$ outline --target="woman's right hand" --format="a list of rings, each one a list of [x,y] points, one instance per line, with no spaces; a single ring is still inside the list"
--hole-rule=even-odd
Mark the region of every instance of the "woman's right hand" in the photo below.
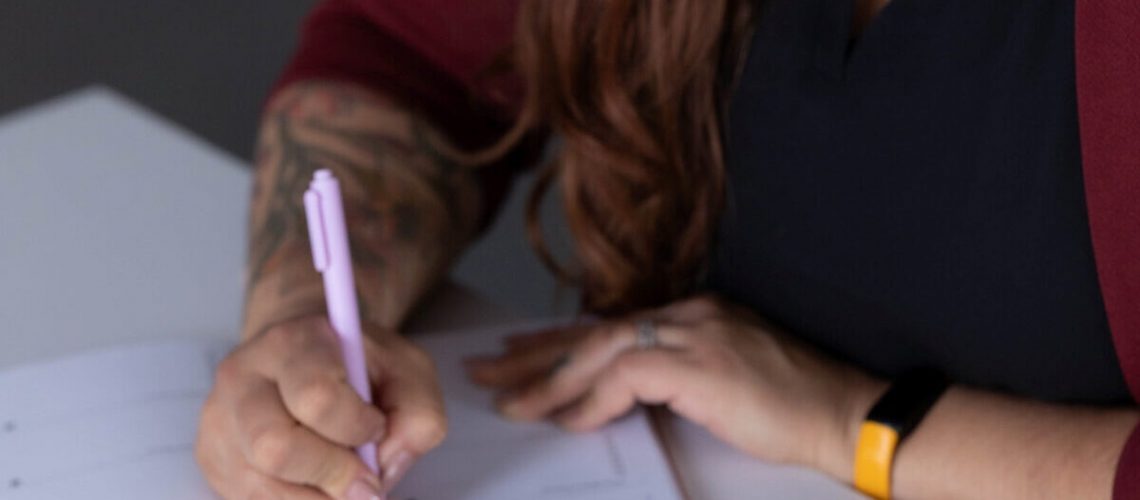
[[[218,365],[214,387],[203,409],[195,453],[206,479],[219,494],[228,499],[319,499],[368,500],[384,498],[416,459],[439,444],[446,433],[446,421],[433,363],[421,350],[393,332],[382,332],[365,339],[365,350],[376,407],[362,401],[347,382],[336,337],[324,316],[312,316],[279,324],[240,345]],[[382,478],[372,474],[352,449],[367,442],[377,442]]]

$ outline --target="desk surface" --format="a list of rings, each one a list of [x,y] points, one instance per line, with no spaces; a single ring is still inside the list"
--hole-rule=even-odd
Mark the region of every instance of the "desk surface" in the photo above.
[[[244,219],[248,174],[240,162],[104,88],[93,88],[11,115],[0,121],[0,278],[0,366],[117,342],[169,336],[234,335],[240,318]]]
[[[143,339],[202,336],[235,337],[240,317],[245,216],[249,181],[248,170],[237,160],[106,89],[94,88],[0,119],[0,291],[0,368],[92,348]],[[663,427],[687,490],[697,500],[861,498],[811,471],[763,464],[733,451],[691,424],[669,419]],[[450,283],[442,288],[411,326],[415,330],[438,330],[503,324],[523,318]]]

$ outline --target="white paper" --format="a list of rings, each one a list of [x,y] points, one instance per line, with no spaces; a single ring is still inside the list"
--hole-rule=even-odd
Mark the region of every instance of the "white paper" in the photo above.
[[[436,360],[447,404],[451,432],[443,445],[423,459],[402,483],[393,496],[394,500],[532,500],[546,499],[635,500],[677,500],[681,498],[664,455],[644,413],[639,411],[592,434],[568,434],[549,424],[521,424],[504,421],[492,411],[492,395],[468,382],[461,365],[461,358],[466,355],[493,352],[500,348],[499,339],[504,330],[493,331],[426,335],[416,339]]]
[[[200,407],[211,387],[213,368],[229,346],[225,343],[200,340],[131,346],[106,350],[0,372],[0,500],[53,500],[72,497],[88,500],[213,500],[194,462],[192,450]],[[490,394],[469,384],[459,362],[463,356],[496,349],[500,331],[421,336],[417,340],[431,353],[439,368],[452,430],[445,443],[418,463],[392,498],[400,500],[534,500],[538,499],[681,500],[663,454],[644,414],[639,412],[593,434],[569,434],[547,424],[522,425],[503,421],[492,410]]]
[[[767,463],[745,454],[717,439],[703,428],[673,415],[667,415],[662,421],[661,428],[669,455],[673,457],[682,484],[693,500],[864,500],[867,498],[845,485],[833,480],[823,473],[803,467]]]
[[[0,373],[0,500],[53,500],[67,498],[102,500],[156,499],[197,500],[214,498],[200,476],[192,455],[198,412],[211,386],[213,367],[226,348],[226,344],[201,340],[139,345],[95,352],[46,363],[14,368]]]

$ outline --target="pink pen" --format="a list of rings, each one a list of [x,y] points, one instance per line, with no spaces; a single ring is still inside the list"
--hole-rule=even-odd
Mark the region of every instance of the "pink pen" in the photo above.
[[[338,335],[349,383],[365,402],[371,404],[372,399],[368,379],[363,347],[363,338],[354,283],[352,262],[339,183],[329,170],[322,169],[315,172],[310,188],[303,194],[315,268],[322,273],[330,324]],[[368,443],[357,448],[357,453],[373,473],[379,474],[375,443]]]

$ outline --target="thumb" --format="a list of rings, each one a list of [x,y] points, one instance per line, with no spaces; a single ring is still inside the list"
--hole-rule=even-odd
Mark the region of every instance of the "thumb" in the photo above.
[[[390,351],[381,365],[377,399],[389,422],[386,435],[378,448],[378,460],[381,471],[381,480],[385,491],[391,491],[404,476],[417,459],[441,444],[447,433],[447,420],[441,393],[431,360],[419,349],[409,344],[406,349],[400,349],[398,358]]]

